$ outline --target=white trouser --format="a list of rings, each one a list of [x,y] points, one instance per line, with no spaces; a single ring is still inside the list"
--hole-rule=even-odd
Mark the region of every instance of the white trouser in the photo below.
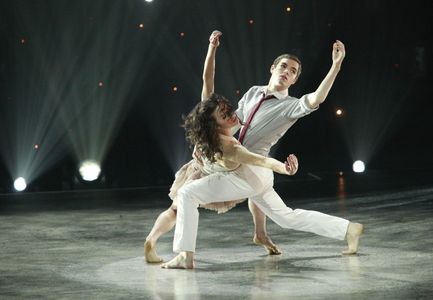
[[[266,215],[283,228],[305,231],[332,238],[343,240],[345,237],[349,221],[341,218],[328,215],[318,212],[298,209],[293,210],[285,205],[273,188],[273,172],[265,168],[247,165],[242,165],[236,171],[212,174],[183,186],[178,192],[177,199],[177,214],[173,248],[173,252],[190,251],[195,252],[199,217],[198,208],[199,204],[203,204],[248,198],[256,204]]]

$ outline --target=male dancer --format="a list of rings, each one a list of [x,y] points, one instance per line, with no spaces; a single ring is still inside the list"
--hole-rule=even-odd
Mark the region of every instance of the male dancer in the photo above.
[[[225,174],[213,174],[184,186],[178,193],[178,208],[173,250],[179,253],[174,259],[163,265],[164,268],[184,268],[188,269],[194,267],[193,254],[195,250],[198,222],[198,205],[235,199],[249,198],[257,207],[251,206],[252,211],[257,214],[255,222],[264,221],[263,215],[261,220],[257,208],[282,227],[315,233],[320,235],[342,240],[346,239],[349,247],[342,254],[355,254],[358,249],[359,238],[363,230],[363,225],[340,218],[331,216],[318,212],[298,209],[294,210],[286,206],[273,188],[273,175],[272,171],[259,167],[246,165],[242,165],[236,171]],[[271,76],[267,86],[253,86],[242,98],[239,102],[239,107],[236,113],[245,124],[241,131],[239,139],[250,151],[267,156],[271,148],[288,129],[300,118],[316,110],[325,99],[330,90],[341,67],[345,54],[344,44],[337,40],[333,45],[331,68],[315,92],[305,95],[299,99],[289,96],[288,91],[289,87],[297,81],[301,71],[301,64],[298,58],[292,55],[285,54],[278,57],[270,68]],[[264,96],[274,96],[269,98]]]

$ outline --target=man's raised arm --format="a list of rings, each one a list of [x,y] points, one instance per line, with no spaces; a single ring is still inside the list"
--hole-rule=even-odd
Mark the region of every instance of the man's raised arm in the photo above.
[[[344,45],[341,41],[337,40],[333,45],[332,58],[333,63],[328,73],[319,86],[316,91],[310,94],[306,95],[306,101],[310,108],[315,108],[324,102],[333,84],[337,75],[340,70],[342,62],[345,56],[345,49]]]

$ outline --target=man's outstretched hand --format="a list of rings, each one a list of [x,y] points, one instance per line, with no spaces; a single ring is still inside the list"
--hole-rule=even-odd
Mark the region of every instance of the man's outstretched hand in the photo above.
[[[332,57],[333,63],[339,67],[340,67],[342,62],[344,58],[346,53],[345,51],[345,47],[343,43],[341,41],[337,40],[333,45]]]

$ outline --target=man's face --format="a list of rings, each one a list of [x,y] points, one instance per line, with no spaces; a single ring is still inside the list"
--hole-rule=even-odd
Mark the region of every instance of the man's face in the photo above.
[[[272,75],[271,76],[270,83],[280,89],[286,89],[296,82],[299,68],[299,64],[295,61],[287,58],[282,58],[276,66],[272,65],[270,70]]]

